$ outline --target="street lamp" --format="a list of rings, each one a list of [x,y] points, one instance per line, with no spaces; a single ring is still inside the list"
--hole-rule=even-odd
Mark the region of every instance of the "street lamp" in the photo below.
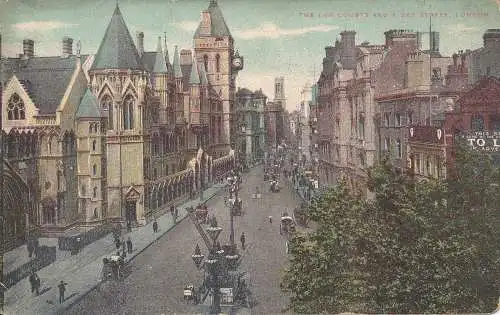
[[[203,239],[209,252],[208,257],[203,255],[198,244],[196,246],[192,257],[193,261],[198,269],[204,269],[208,274],[208,278],[205,278],[202,287],[212,293],[212,299],[210,307],[210,314],[219,314],[221,311],[221,288],[230,288],[237,289],[233,278],[231,278],[231,271],[236,271],[241,257],[237,252],[234,243],[234,237],[230,245],[228,245],[222,250],[218,239],[223,229],[217,225],[217,221],[214,216],[210,221],[210,227],[203,230],[194,215],[194,208],[187,209],[189,215]],[[231,225],[231,232],[233,235],[233,228]]]

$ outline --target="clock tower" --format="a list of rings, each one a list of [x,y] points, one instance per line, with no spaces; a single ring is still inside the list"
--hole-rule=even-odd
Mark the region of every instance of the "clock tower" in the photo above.
[[[217,109],[217,114],[221,117],[213,122],[218,125],[210,127],[221,131],[221,136],[212,147],[212,155],[224,155],[228,153],[230,149],[230,136],[231,130],[232,114],[235,109],[235,83],[237,72],[243,69],[243,58],[234,49],[234,40],[230,33],[216,0],[211,0],[207,10],[202,11],[201,17],[201,21],[194,35],[194,50],[195,58],[198,63],[203,63],[206,69],[206,74],[210,88],[217,94],[222,102],[222,108]]]

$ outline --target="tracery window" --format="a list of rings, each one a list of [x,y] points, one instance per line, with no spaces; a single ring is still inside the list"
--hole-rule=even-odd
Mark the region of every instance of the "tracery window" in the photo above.
[[[107,110],[108,114],[108,128],[111,130],[113,130],[113,103],[111,97],[108,95],[106,95],[102,98],[101,103],[101,107],[106,110]]]
[[[24,103],[17,93],[14,93],[10,98],[8,102],[8,120],[24,120],[25,118],[25,107]]]
[[[203,56],[205,71],[208,72],[208,56],[206,55]]]
[[[123,106],[123,126],[124,130],[128,130],[133,129],[134,121],[134,117],[133,113],[134,107],[134,99],[131,95],[127,95],[124,101]]]
[[[220,55],[217,54],[216,57],[216,72],[220,72]]]

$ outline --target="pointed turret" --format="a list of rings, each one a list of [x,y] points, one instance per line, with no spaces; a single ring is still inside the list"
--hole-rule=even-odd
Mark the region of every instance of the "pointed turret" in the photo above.
[[[161,41],[161,37],[158,37],[158,42],[155,59],[155,63],[152,70],[153,73],[168,73],[168,71],[166,63],[162,49]]]
[[[141,70],[143,69],[136,47],[124,20],[121,13],[118,4],[115,9],[110,22],[106,30],[103,40],[102,40],[92,66],[90,70],[103,69],[120,69]]]
[[[175,47],[173,61],[173,66],[174,74],[175,78],[182,78],[182,71],[180,65],[180,58],[177,45]]]
[[[98,108],[99,108],[98,102],[97,98],[93,95],[89,88],[87,88],[83,97],[79,105],[76,113],[76,117],[77,119],[82,118],[99,118],[102,116],[101,115]]]
[[[201,83],[203,85],[208,85],[208,81],[206,73],[206,70],[203,62],[200,62],[199,65],[200,69],[200,73]]]
[[[220,37],[225,36],[231,36],[229,29],[225,21],[222,13],[218,5],[216,0],[211,0],[208,9],[202,12],[202,19],[194,35],[195,38],[203,36],[216,36]]]
[[[196,85],[200,84],[200,77],[196,60],[193,60],[190,77],[189,84],[192,85]]]
[[[166,36],[166,32],[164,35],[164,53],[165,57],[164,57],[167,64],[167,69],[169,65],[170,67],[170,62],[168,49],[167,45]]]

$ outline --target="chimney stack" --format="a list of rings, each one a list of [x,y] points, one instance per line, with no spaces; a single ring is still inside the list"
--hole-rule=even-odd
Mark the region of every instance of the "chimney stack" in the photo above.
[[[180,65],[191,65],[193,59],[191,50],[183,49],[180,52]]]
[[[430,51],[433,52],[439,52],[439,32],[437,32],[433,31],[432,33],[431,31],[431,38],[430,45],[431,43]]]
[[[34,57],[34,41],[30,39],[24,39],[23,42],[23,57],[27,59],[30,58]]]
[[[140,57],[142,57],[144,53],[144,33],[142,32],[138,32],[137,35],[137,48],[139,56]]]
[[[62,40],[62,55],[63,57],[67,57],[71,55],[73,55],[73,49],[72,43],[73,45],[73,39],[65,36]]]

